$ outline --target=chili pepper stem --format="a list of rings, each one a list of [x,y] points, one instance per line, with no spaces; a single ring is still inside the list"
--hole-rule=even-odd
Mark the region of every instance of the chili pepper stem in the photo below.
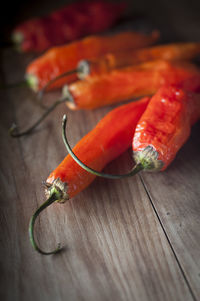
[[[68,152],[76,162],[78,164],[84,169],[88,172],[89,172],[97,176],[106,178],[111,179],[119,179],[133,176],[137,174],[139,172],[144,169],[144,166],[140,163],[136,164],[131,170],[131,171],[125,174],[118,174],[120,175],[113,174],[109,174],[101,172],[99,172],[91,168],[86,165],[75,155],[68,142],[66,135],[66,130],[67,116],[65,115],[63,116],[62,127],[62,133],[63,141],[65,145]]]
[[[1,90],[8,89],[21,87],[28,86],[28,84],[26,80],[23,81],[15,83],[8,84],[4,85],[0,85],[0,88]]]
[[[78,70],[76,69],[72,69],[74,70],[71,70],[67,72],[65,72],[54,78],[48,82],[38,94],[39,101],[40,99],[41,101],[46,90],[50,85],[54,83],[58,80],[62,78],[73,74],[77,72]]]
[[[37,92],[38,86],[38,80],[36,76],[32,74],[28,74],[25,78],[25,79],[19,82],[3,85],[0,86],[0,89],[9,89],[13,88],[28,87],[32,89],[33,91]]]
[[[34,249],[41,254],[45,255],[49,255],[58,253],[61,249],[61,247],[59,243],[57,247],[55,250],[48,252],[42,251],[38,246],[35,240],[34,235],[34,227],[36,219],[38,216],[42,211],[53,203],[62,199],[62,191],[53,186],[52,187],[49,198],[37,209],[31,218],[29,225],[29,235],[30,241]]]
[[[49,107],[43,115],[30,127],[26,130],[18,133],[16,124],[13,124],[10,129],[9,132],[11,136],[11,137],[16,138],[30,134],[49,114],[60,104],[66,101],[66,98],[62,98],[58,100],[57,100],[53,105]]]

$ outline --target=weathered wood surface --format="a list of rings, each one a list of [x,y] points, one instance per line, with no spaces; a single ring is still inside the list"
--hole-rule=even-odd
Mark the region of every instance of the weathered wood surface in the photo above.
[[[191,137],[168,170],[163,173],[143,174],[132,179],[114,181],[97,178],[91,186],[74,199],[62,205],[54,204],[41,215],[36,226],[37,237],[42,247],[48,250],[55,247],[58,241],[65,245],[65,250],[57,256],[42,256],[36,253],[30,245],[27,232],[29,219],[33,212],[44,199],[44,193],[41,183],[64,157],[66,153],[61,136],[61,121],[63,113],[68,113],[70,143],[73,145],[99,121],[112,107],[86,112],[69,112],[64,105],[60,106],[32,136],[12,140],[8,135],[8,130],[13,120],[22,128],[35,120],[42,110],[35,102],[35,96],[25,87],[0,92],[1,98],[0,123],[1,145],[0,151],[1,173],[0,231],[1,235],[0,264],[1,268],[0,291],[0,300],[68,300],[72,301],[83,300],[137,300],[141,301],[174,300],[199,300],[200,292],[200,224],[199,220],[200,210],[200,170],[199,123],[194,128]],[[1,78],[8,83],[22,80],[25,66],[33,57],[17,54],[11,51],[4,51],[1,58],[2,63]],[[131,165],[130,153],[128,151],[105,169],[109,172],[122,172],[129,169]],[[48,96],[48,105],[59,95],[54,93]]]

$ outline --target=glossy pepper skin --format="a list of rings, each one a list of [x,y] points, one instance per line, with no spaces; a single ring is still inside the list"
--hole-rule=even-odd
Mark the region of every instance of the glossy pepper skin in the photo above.
[[[83,79],[87,77],[105,73],[117,68],[119,68],[144,62],[158,59],[171,60],[169,61],[178,60],[190,60],[194,58],[200,54],[200,43],[173,43],[175,44],[160,45],[152,47],[134,50],[135,49],[122,52],[113,53],[109,53],[105,55],[100,58],[89,60],[84,60],[80,62],[78,66],[80,70],[78,73],[78,78]]]
[[[191,127],[200,117],[200,94],[196,94],[175,86],[164,86],[158,90],[158,91],[151,99],[145,111],[141,117],[136,127],[132,145],[133,149],[135,162],[138,164],[142,164],[143,168],[150,171],[165,170],[174,159],[178,151],[187,140],[190,135]]]
[[[104,36],[91,36],[71,43],[66,45],[52,48],[28,65],[26,72],[26,78],[28,79],[33,78],[34,84],[30,86],[33,90],[37,91],[43,88],[49,81],[62,74],[73,69],[76,69],[78,62],[83,59],[88,59],[100,57],[109,52],[121,51],[143,47],[153,44],[159,38],[159,34],[157,31],[148,36],[140,33],[132,32],[121,32],[121,33]],[[76,79],[78,77],[74,74],[66,78],[59,79],[53,85],[49,86],[49,90],[62,87],[62,85],[66,83]]]
[[[83,138],[80,141],[73,149],[76,155],[85,163],[99,171],[103,169],[107,163],[115,159],[127,149],[131,146],[132,137],[137,123],[143,112],[144,112],[150,98],[146,97],[139,101],[130,103],[119,107],[113,110],[109,113],[98,123],[96,127]],[[58,187],[64,192],[64,198],[68,199],[74,196],[84,189],[94,180],[95,176],[86,171],[76,163],[70,155],[68,155],[62,162],[49,176],[47,180],[48,187],[47,191],[52,190],[52,186]]]
[[[108,105],[129,99],[154,94],[163,84],[169,84],[178,83],[182,81],[196,76],[199,77],[199,69],[193,65],[188,63],[171,62],[162,60],[156,60],[133,66],[135,65],[126,68],[116,69],[104,74],[92,77],[85,80],[80,80],[64,87],[63,92],[64,96],[70,100],[65,103],[72,109],[94,109],[103,106]],[[195,81],[190,81],[190,89],[195,89]]]
[[[36,52],[41,52],[53,46],[60,45],[80,38],[86,35],[98,33],[112,26],[124,11],[125,6],[122,2],[118,4],[104,1],[79,1],[79,2],[71,4],[45,17],[32,19],[23,23],[15,28],[12,35],[13,40],[23,52],[33,51]]]

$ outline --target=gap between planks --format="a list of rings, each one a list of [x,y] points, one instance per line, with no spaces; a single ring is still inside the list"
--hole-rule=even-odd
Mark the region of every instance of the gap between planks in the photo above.
[[[142,175],[139,175],[141,182],[147,195],[151,205],[161,227],[166,238],[174,256],[178,266],[184,279],[189,290],[194,301],[198,301],[196,298],[194,293],[192,289],[184,271],[176,253],[174,248],[173,247],[169,237],[163,223],[162,222],[157,210],[154,204],[153,199],[150,194],[143,178]]]

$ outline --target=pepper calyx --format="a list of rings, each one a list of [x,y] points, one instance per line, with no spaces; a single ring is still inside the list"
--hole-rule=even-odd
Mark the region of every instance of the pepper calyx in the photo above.
[[[38,91],[38,79],[36,75],[32,74],[27,74],[25,77],[26,82],[31,89],[36,92]]]
[[[158,152],[150,145],[149,145],[142,150],[133,152],[133,157],[136,163],[136,164],[140,164],[142,165],[144,170],[152,172],[161,170],[164,165],[164,163],[162,160],[158,160]]]
[[[14,32],[11,36],[11,41],[13,42],[14,46],[15,49],[20,52],[22,51],[21,47],[21,43],[22,44],[24,40],[24,36],[22,32],[18,31]]]
[[[74,101],[74,99],[70,91],[69,90],[68,85],[64,85],[62,91],[62,96],[65,100],[66,98],[66,103],[69,108],[73,110],[76,109],[76,105]]]
[[[88,60],[81,60],[78,64],[78,72],[77,72],[80,79],[83,79],[90,74],[90,65]]]
[[[58,197],[57,198],[56,202],[63,203],[69,200],[69,196],[67,192],[67,184],[63,182],[62,182],[60,178],[56,178],[51,184],[47,182],[46,185],[45,193],[47,198],[48,198],[55,192]]]

